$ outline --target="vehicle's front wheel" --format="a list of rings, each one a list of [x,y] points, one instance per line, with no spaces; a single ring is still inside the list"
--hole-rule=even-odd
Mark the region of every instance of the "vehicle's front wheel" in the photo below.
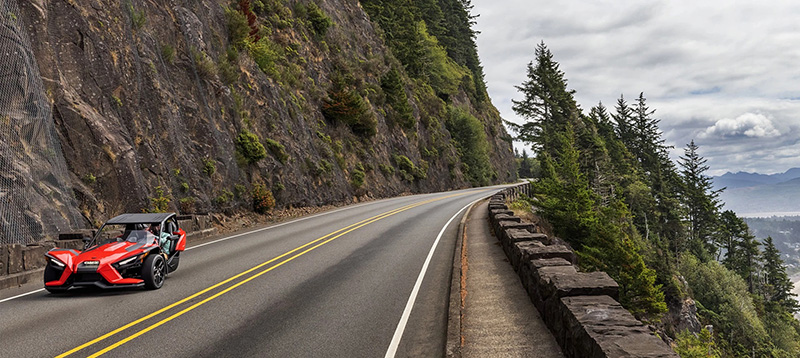
[[[164,258],[159,254],[151,254],[145,259],[142,270],[142,278],[145,283],[145,288],[153,290],[154,289],[159,289],[163,284],[167,271],[167,267]]]

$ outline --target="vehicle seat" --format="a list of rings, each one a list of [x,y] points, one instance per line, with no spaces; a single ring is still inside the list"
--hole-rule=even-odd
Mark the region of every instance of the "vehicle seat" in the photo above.
[[[174,223],[170,221],[166,223],[166,228],[165,233],[166,231],[169,235],[173,235],[174,232],[177,231],[177,230]]]

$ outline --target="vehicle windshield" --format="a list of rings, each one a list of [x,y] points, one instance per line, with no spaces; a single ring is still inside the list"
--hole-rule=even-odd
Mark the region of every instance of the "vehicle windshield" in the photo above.
[[[148,230],[150,226],[149,224],[118,224],[114,225],[105,225],[97,235],[95,236],[94,245],[102,245],[108,243],[127,241],[133,243],[156,243],[156,235]]]

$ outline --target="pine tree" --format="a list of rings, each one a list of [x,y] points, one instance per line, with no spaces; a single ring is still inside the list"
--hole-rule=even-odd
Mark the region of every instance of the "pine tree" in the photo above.
[[[726,210],[720,214],[718,224],[719,224],[716,238],[717,244],[717,261],[721,261],[727,268],[733,270],[732,261],[736,255],[736,251],[740,244],[748,234],[749,229],[744,220],[740,218],[731,210]],[[724,251],[725,258],[720,258]]]
[[[697,153],[698,148],[693,139],[685,148],[685,156],[680,157],[681,174],[683,179],[683,190],[681,198],[686,210],[689,227],[689,250],[697,257],[704,261],[710,260],[716,251],[713,238],[717,224],[718,212],[721,204],[718,198],[720,190],[714,190],[710,177],[704,174],[710,168],[704,164],[708,161]]]
[[[573,96],[574,92],[567,90],[567,85],[563,72],[559,69],[559,65],[553,58],[553,56],[542,41],[535,50],[536,60],[527,65],[527,80],[520,86],[515,87],[525,96],[522,100],[512,100],[513,104],[512,109],[519,115],[529,121],[521,125],[510,122],[506,122],[512,130],[517,133],[517,139],[531,144],[537,150],[553,157],[556,153],[555,133],[564,132],[568,123],[574,127],[579,118],[579,110]]]
[[[585,239],[590,236],[592,228],[596,225],[597,217],[594,212],[595,200],[595,195],[589,188],[588,180],[580,170],[579,153],[575,145],[574,133],[569,123],[565,131],[554,133],[554,140],[558,145],[552,157],[549,153],[540,152],[539,157],[542,169],[542,178],[534,184],[534,189],[542,215],[548,219],[560,236],[568,239],[575,247],[580,247]]]
[[[611,116],[615,119],[617,135],[629,151],[634,147],[634,136],[632,120],[633,110],[628,105],[624,98],[624,95],[621,94],[615,107],[616,113]]]
[[[746,281],[749,293],[756,293],[758,286],[758,276],[761,269],[761,253],[759,247],[760,243],[752,234],[748,233],[737,244],[731,259],[731,269]]]
[[[781,306],[786,310],[790,312],[797,312],[800,307],[792,292],[794,287],[792,282],[787,275],[783,260],[781,259],[779,250],[775,246],[772,238],[768,236],[764,242],[764,250],[762,255],[763,265],[763,271],[765,278],[764,296],[766,301],[771,303],[775,303]]]
[[[533,176],[531,170],[531,166],[530,159],[525,149],[524,148],[522,154],[520,158],[520,163],[518,177],[521,178],[532,178]]]

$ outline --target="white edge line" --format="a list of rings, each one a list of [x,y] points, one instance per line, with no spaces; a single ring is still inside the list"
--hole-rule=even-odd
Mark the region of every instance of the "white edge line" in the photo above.
[[[25,296],[39,292],[46,290],[43,288],[41,288],[36,290],[21,294],[11,297],[0,300],[0,304],[1,303],[8,301]]]
[[[451,222],[464,210],[484,198],[481,197],[463,207],[450,218],[441,229],[429,252],[414,286],[397,327],[391,342],[386,353],[385,358],[394,358],[396,354],[401,339],[408,321],[417,296],[430,262],[440,239]]]

